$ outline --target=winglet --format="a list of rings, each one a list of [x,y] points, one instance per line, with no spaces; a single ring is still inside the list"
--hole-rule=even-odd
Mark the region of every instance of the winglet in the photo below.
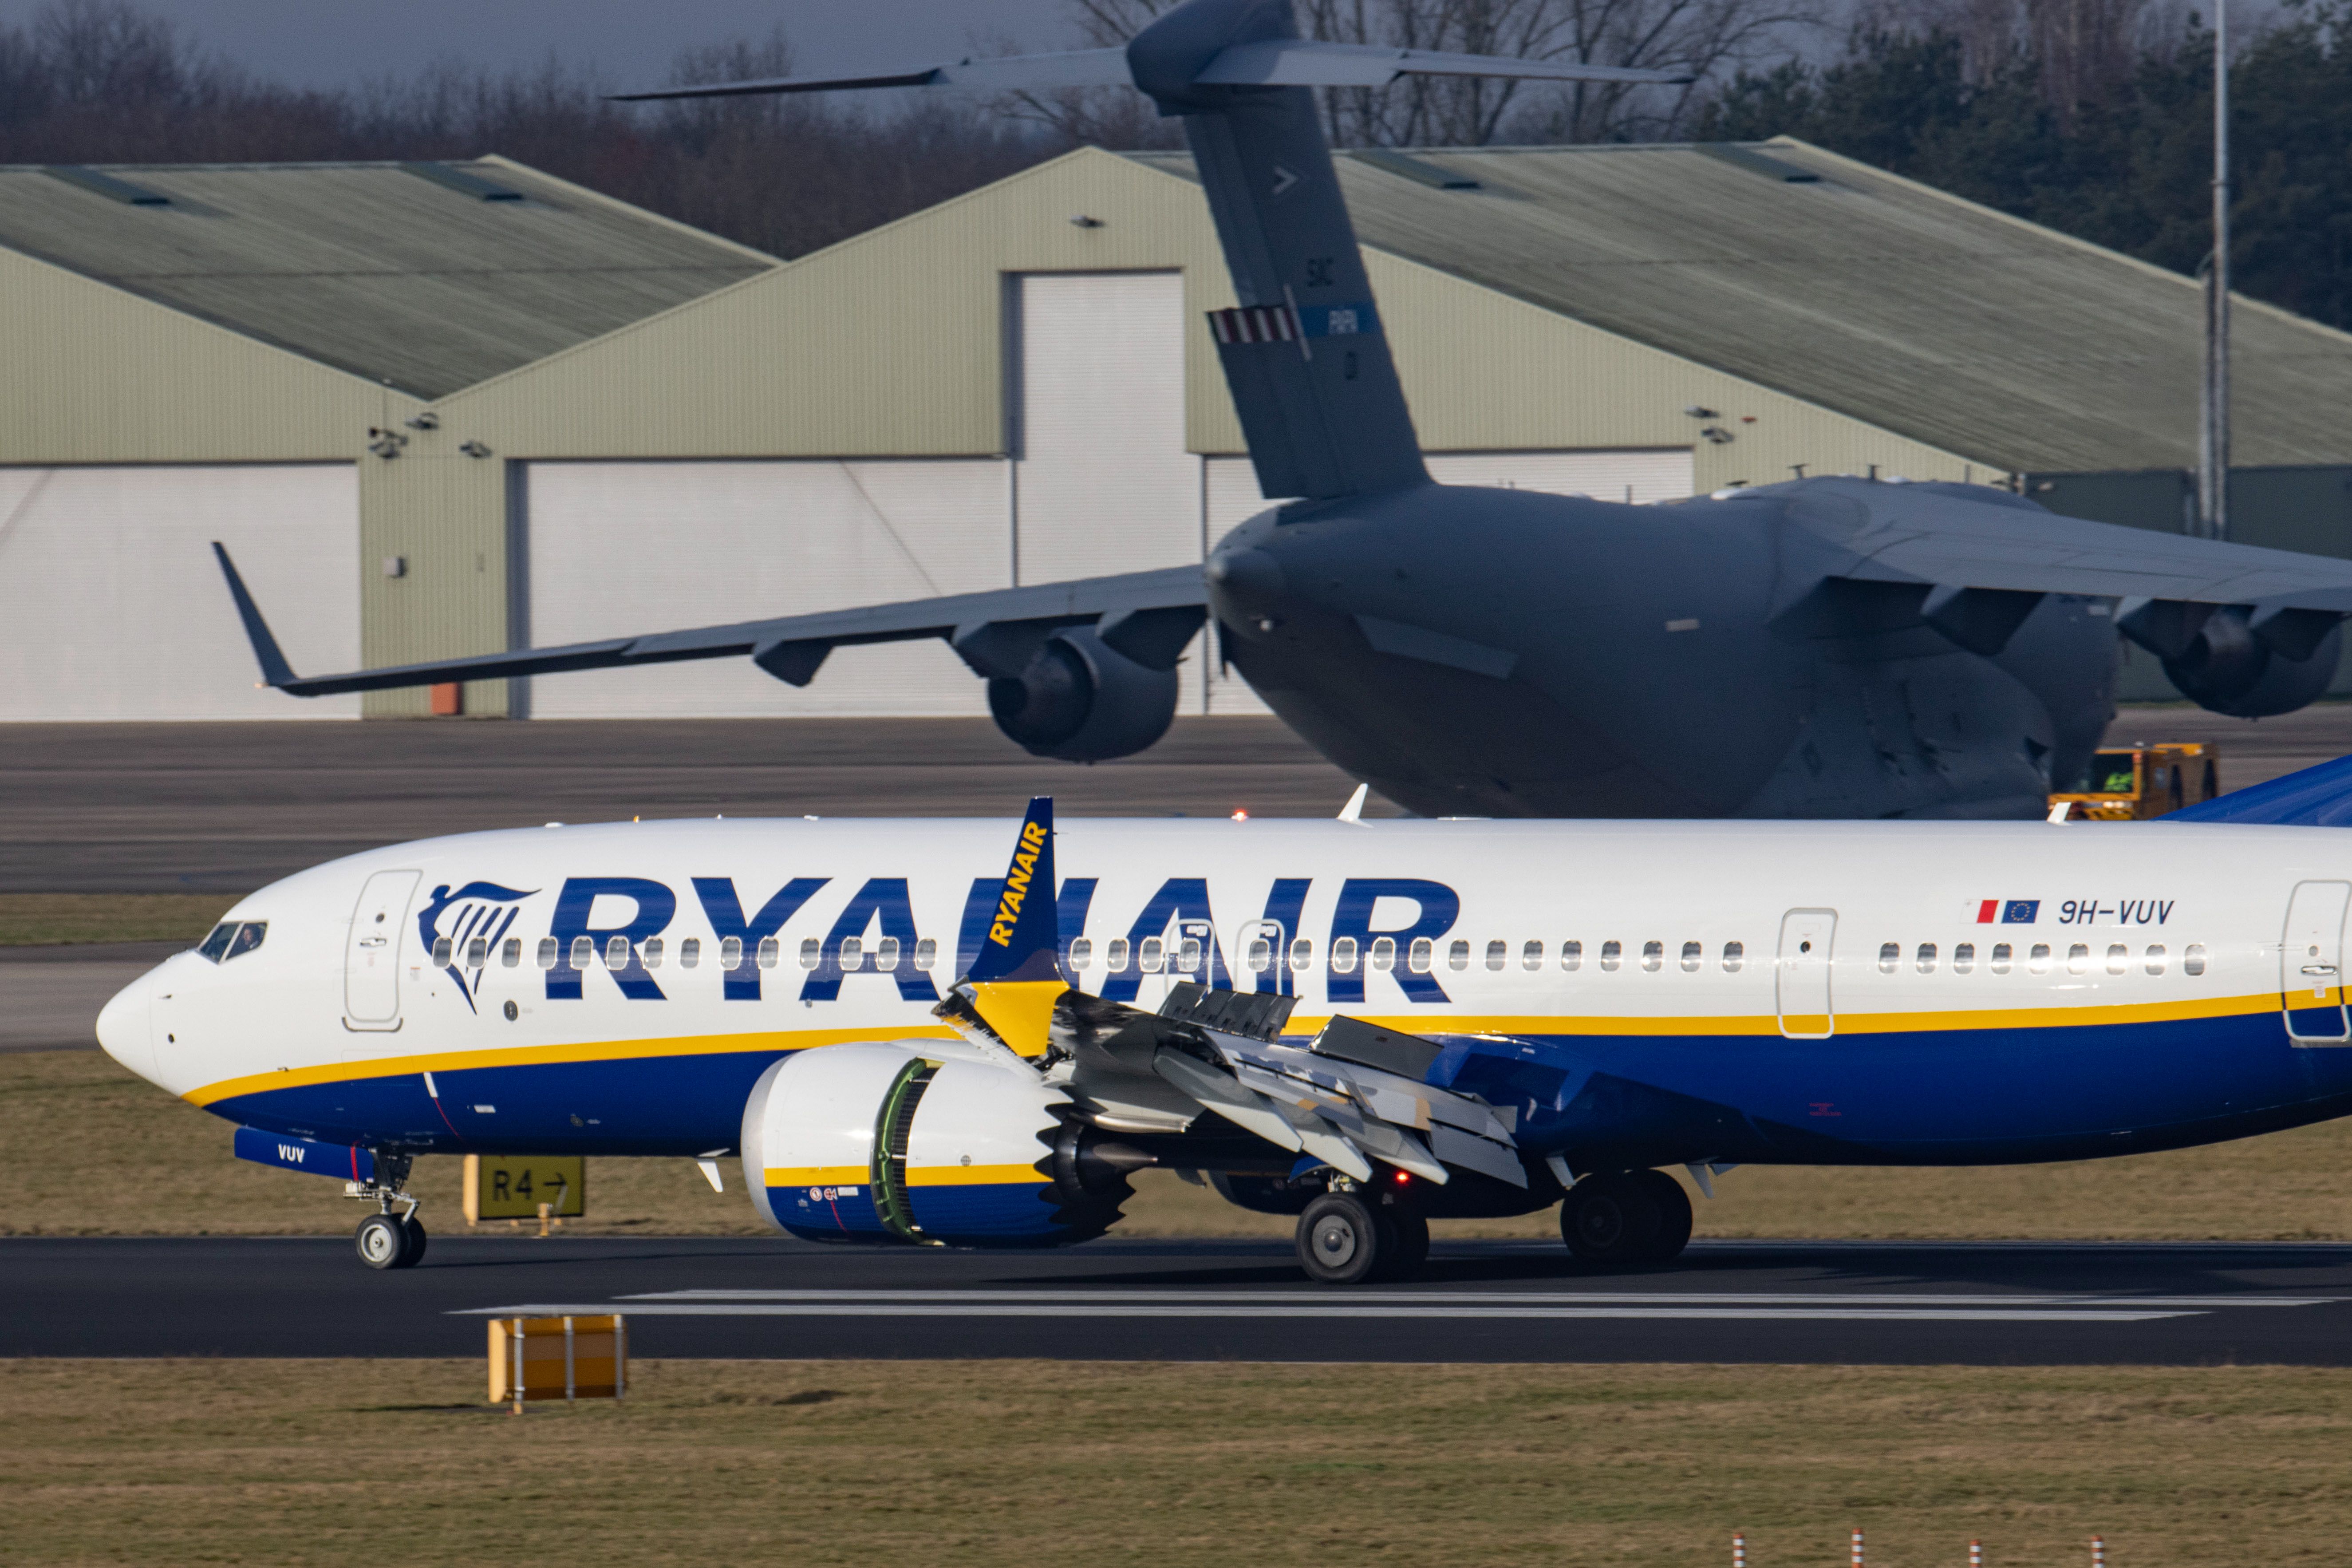
[[[1033,798],[995,898],[995,908],[971,969],[951,988],[934,1013],[971,1039],[1000,1044],[1024,1058],[1038,1058],[1048,1053],[1055,1008],[1073,988],[1060,966],[1056,879],[1054,860],[1051,798]]]
[[[266,686],[281,689],[298,680],[224,546],[217,541],[212,542],[212,549],[224,574],[262,674]]]
[[[996,898],[996,908],[967,980],[976,984],[1051,981],[1067,985],[1060,969],[1051,796],[1032,798]]]
[[[1360,783],[1349,800],[1339,814],[1337,820],[1345,823],[1355,824],[1360,822],[1362,811],[1368,800],[1369,784]]]

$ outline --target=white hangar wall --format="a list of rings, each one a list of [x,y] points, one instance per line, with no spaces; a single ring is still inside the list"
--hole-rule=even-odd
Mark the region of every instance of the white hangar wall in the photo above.
[[[0,468],[0,721],[358,718],[361,700],[351,695],[297,700],[256,687],[259,675],[210,549],[221,541],[268,611],[283,650],[299,669],[351,668],[360,655],[358,483],[351,463],[262,465]]]
[[[545,461],[524,464],[515,542],[525,594],[518,644],[550,645],[1198,563],[1226,531],[1265,505],[1245,458],[1203,458],[1186,449],[1184,280],[1175,270],[1010,275],[1004,281],[1009,333],[1006,455],[999,458],[632,462]],[[739,658],[534,678],[523,710],[541,718],[815,715],[986,715],[985,688],[941,641],[836,649],[808,688],[792,688]],[[1690,494],[1692,455],[1687,449],[1588,452],[1522,451],[1433,456],[1439,479],[1654,502]],[[1265,712],[1244,681],[1215,670],[1205,635],[1186,653],[1182,712]]]

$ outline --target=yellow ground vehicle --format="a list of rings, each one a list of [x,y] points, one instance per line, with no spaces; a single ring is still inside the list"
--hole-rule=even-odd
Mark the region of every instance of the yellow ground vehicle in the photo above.
[[[2070,804],[2069,820],[2137,820],[2155,817],[2187,805],[2212,799],[2218,793],[2218,746],[2210,742],[2144,743],[2126,749],[2103,749],[2095,753],[2086,791],[2053,793],[2048,798],[2054,813],[2062,802]]]

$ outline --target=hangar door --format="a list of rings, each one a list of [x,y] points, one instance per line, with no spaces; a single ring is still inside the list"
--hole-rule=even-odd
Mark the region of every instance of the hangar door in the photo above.
[[[1008,486],[1003,462],[988,459],[541,463],[529,464],[520,497],[522,603],[515,646],[543,646],[913,599],[1009,585]],[[941,641],[836,648],[810,686],[796,689],[762,673],[745,658],[533,677],[526,710],[533,717],[646,717],[862,714],[985,715],[985,688]]]
[[[0,468],[0,721],[357,718],[357,695],[299,700],[257,688],[257,668],[209,547],[215,539],[228,547],[290,662],[302,672],[349,669],[360,666],[358,491],[351,464],[300,465]]]

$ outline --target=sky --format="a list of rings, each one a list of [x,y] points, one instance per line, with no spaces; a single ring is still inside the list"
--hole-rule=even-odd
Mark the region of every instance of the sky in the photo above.
[[[443,57],[488,67],[537,66],[551,58],[595,68],[617,85],[662,82],[675,53],[688,47],[765,37],[781,24],[794,47],[799,72],[829,72],[1003,51],[1008,43],[1033,51],[1076,47],[1060,0],[402,0],[396,5],[364,5],[356,0],[132,0],[139,9],[172,21],[186,38],[264,77],[298,87],[337,88],[383,76],[405,76]],[[39,7],[38,0],[0,0],[0,25],[23,25]]]

